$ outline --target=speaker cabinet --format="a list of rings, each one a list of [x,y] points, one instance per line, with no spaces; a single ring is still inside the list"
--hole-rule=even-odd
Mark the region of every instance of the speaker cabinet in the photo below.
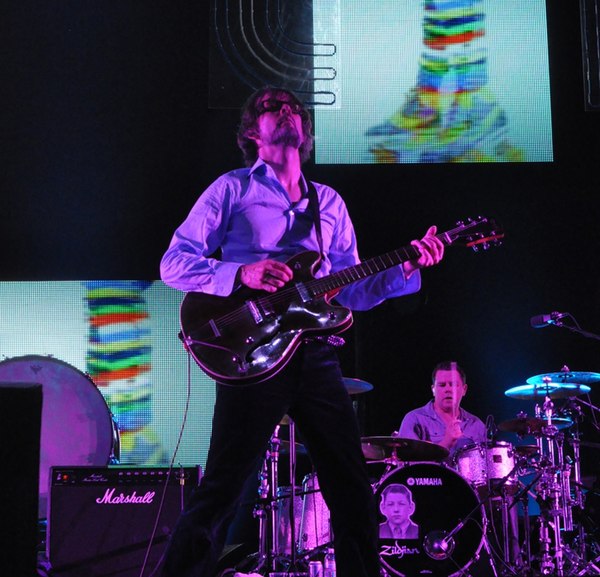
[[[0,385],[0,459],[3,473],[0,478],[0,574],[7,572],[13,577],[31,577],[36,574],[38,535],[38,499],[41,419],[42,411],[42,385],[33,383],[2,383]]]
[[[138,577],[145,561],[145,574],[150,575],[161,556],[179,515],[190,492],[200,481],[200,467],[173,468],[169,477],[167,468],[116,467],[51,467],[50,478],[47,553],[53,576],[62,577]]]

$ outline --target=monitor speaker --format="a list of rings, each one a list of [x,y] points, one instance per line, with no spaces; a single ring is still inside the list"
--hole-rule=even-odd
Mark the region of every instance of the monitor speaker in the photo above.
[[[40,441],[42,406],[42,385],[34,383],[0,383],[0,461],[3,470],[0,479],[0,575],[10,567],[9,574],[13,577],[31,577],[36,574],[38,536],[38,502],[39,478]]]

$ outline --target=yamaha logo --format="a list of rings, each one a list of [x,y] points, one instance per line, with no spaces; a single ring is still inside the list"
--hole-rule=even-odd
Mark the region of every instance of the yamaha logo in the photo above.
[[[442,486],[443,482],[441,478],[437,477],[409,477],[406,482],[408,486]]]

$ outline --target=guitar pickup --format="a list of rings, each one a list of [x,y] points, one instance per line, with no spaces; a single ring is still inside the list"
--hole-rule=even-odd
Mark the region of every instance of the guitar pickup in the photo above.
[[[264,321],[264,317],[258,307],[254,301],[249,300],[245,303],[248,309],[254,320],[255,324],[260,324]]]
[[[299,282],[295,284],[295,286],[301,299],[304,303],[308,302],[312,300],[308,290],[304,284]]]

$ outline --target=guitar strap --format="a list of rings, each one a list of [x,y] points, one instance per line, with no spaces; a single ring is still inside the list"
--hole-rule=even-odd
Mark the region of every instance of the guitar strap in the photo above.
[[[320,260],[323,260],[323,243],[321,227],[320,211],[317,193],[316,189],[312,181],[307,180],[308,205],[312,213],[314,221],[317,240],[319,246]]]
[[[319,261],[319,266],[323,259],[323,242],[321,228],[320,209],[316,189],[314,185],[311,181],[307,181],[309,206],[313,215],[315,226],[315,230],[319,247],[320,258]],[[329,335],[327,336],[321,336],[309,337],[308,340],[315,340],[322,341],[334,347],[339,347],[345,345],[345,339],[337,335]]]

